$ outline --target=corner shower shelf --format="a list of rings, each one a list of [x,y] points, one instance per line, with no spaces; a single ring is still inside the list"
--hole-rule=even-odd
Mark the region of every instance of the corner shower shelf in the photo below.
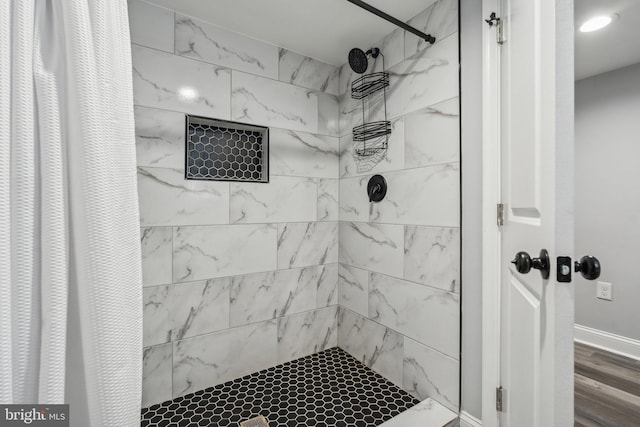
[[[353,141],[364,141],[388,135],[391,133],[391,125],[390,121],[377,121],[375,122],[371,122],[360,125],[353,128]]]
[[[366,74],[355,80],[352,84],[351,97],[359,100],[365,98],[370,95],[389,86],[389,74],[385,72],[375,72],[377,73]]]
[[[391,123],[387,120],[386,111],[386,89],[390,83],[388,72],[377,72],[364,75],[352,82],[351,95],[352,99],[362,100],[363,116],[363,124],[355,127],[352,129],[353,141],[357,143],[354,149],[355,155],[359,157],[383,156],[388,147],[388,136],[392,133]],[[383,91],[382,101],[384,109],[384,120],[368,122],[365,122],[365,99],[374,94]]]

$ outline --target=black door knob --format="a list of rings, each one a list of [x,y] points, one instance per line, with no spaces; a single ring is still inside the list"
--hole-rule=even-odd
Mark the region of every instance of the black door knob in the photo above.
[[[595,256],[585,255],[580,260],[575,262],[575,272],[580,272],[583,277],[587,280],[594,280],[599,278],[601,272],[601,268],[599,260]]]
[[[530,272],[531,268],[539,270],[543,279],[548,279],[550,274],[550,262],[549,255],[546,249],[542,249],[538,258],[531,258],[527,252],[521,251],[517,253],[515,257],[511,262],[515,265],[518,272],[522,274],[526,274]]]

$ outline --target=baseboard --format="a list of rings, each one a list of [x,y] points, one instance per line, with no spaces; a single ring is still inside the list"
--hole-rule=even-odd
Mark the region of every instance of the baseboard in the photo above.
[[[464,411],[460,411],[460,426],[463,427],[481,427],[482,423],[481,420],[478,419],[474,417],[468,413]]]
[[[638,360],[640,360],[640,341],[599,330],[576,324],[574,327],[574,337],[575,341],[581,343],[611,352],[620,355]]]

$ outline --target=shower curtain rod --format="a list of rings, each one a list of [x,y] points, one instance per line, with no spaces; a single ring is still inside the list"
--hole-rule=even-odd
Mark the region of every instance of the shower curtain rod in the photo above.
[[[347,1],[368,11],[373,14],[406,30],[422,38],[431,44],[435,44],[436,38],[419,30],[376,8],[361,0],[347,0]]]

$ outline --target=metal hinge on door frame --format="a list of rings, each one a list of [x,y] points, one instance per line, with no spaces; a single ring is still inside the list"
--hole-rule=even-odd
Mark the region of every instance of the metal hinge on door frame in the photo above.
[[[500,386],[496,388],[496,411],[498,412],[502,412],[503,410],[503,388],[504,387]]]
[[[496,26],[496,42],[501,45],[502,45],[504,41],[503,36],[503,22],[501,18],[497,16],[496,12],[492,12],[489,17],[489,19],[485,19],[485,22],[491,27]]]
[[[498,203],[497,206],[497,225],[500,227],[504,225],[504,204],[502,203]]]

